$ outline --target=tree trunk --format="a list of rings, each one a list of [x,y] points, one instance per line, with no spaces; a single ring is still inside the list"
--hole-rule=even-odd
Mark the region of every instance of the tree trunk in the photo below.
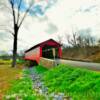
[[[14,38],[13,47],[13,52],[12,63],[12,67],[15,67],[16,65],[17,53],[17,42],[18,30],[15,30]]]

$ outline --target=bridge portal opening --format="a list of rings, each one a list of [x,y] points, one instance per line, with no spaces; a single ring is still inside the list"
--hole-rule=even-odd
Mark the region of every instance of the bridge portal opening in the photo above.
[[[59,48],[57,47],[46,45],[42,48],[42,55],[44,58],[53,59],[54,59],[54,57],[55,55],[55,58],[59,58]],[[54,54],[54,53],[55,53],[56,54]]]

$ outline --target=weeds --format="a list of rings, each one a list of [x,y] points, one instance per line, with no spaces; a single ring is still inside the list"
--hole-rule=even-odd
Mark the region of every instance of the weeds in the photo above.
[[[50,70],[44,74],[43,81],[44,81],[46,86],[49,87],[49,92],[55,91],[57,92],[61,91],[59,92],[63,92],[67,94],[68,94],[73,97],[74,100],[100,100],[100,73],[98,73],[91,71],[83,69],[75,68],[77,69],[70,67],[72,66],[63,65],[61,65],[57,67]]]

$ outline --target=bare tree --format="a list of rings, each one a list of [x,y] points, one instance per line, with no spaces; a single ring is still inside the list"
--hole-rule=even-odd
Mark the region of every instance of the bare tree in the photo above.
[[[10,5],[10,7],[9,11],[10,10],[12,11],[10,12],[12,16],[13,20],[12,18],[13,28],[12,30],[7,29],[9,28],[5,29],[3,29],[9,32],[13,35],[13,52],[12,63],[12,67],[15,67],[16,63],[17,55],[17,46],[18,42],[17,44],[18,40],[18,36],[19,30],[23,23],[28,13],[32,12],[34,4],[34,0],[30,0],[28,1],[29,3],[25,9],[24,7],[24,11],[20,11],[22,10],[22,8],[24,0],[8,0],[8,1]],[[6,5],[6,7],[9,8],[9,7],[7,7],[9,5]]]
[[[75,33],[72,33],[72,38],[71,36],[66,34],[66,36],[68,43],[74,47],[77,47],[77,43],[78,35],[75,31]]]
[[[16,63],[17,53],[17,47],[18,33],[20,28],[24,20],[31,8],[33,4],[32,1],[29,6],[26,10],[22,18],[21,20],[20,18],[21,15],[20,12],[21,5],[23,0],[19,0],[18,4],[17,5],[17,12],[16,14],[15,7],[15,0],[9,0],[9,2],[11,6],[13,19],[13,32],[15,33],[12,33],[14,38],[13,47],[13,56],[12,60],[13,58],[12,63],[12,67],[15,67]]]
[[[97,42],[97,44],[100,48],[100,38]]]
[[[16,64],[17,52],[18,36],[18,34],[20,27],[21,27],[23,22],[27,15],[34,3],[31,1],[31,3],[30,3],[28,8],[25,9],[23,17],[20,12],[23,0],[8,0],[9,5],[10,3],[10,8],[4,3],[1,2],[2,7],[4,7],[9,8],[6,10],[10,11],[10,13],[12,16],[12,22],[13,26],[11,29],[11,25],[9,28],[7,25],[7,29],[5,25],[0,25],[4,28],[1,28],[1,29],[6,31],[12,34],[13,36],[13,52],[12,63],[12,67],[15,67]]]
[[[62,44],[62,39],[63,37],[59,35],[57,35],[58,42],[62,45],[63,43]]]

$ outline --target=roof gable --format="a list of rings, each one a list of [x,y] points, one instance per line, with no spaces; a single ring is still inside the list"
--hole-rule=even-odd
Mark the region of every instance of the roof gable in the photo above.
[[[25,51],[26,52],[30,51],[30,50],[34,49],[39,46],[42,46],[51,42],[59,46],[61,46],[61,44],[60,44],[54,40],[52,39],[48,39],[50,40],[47,40],[36,45]]]

